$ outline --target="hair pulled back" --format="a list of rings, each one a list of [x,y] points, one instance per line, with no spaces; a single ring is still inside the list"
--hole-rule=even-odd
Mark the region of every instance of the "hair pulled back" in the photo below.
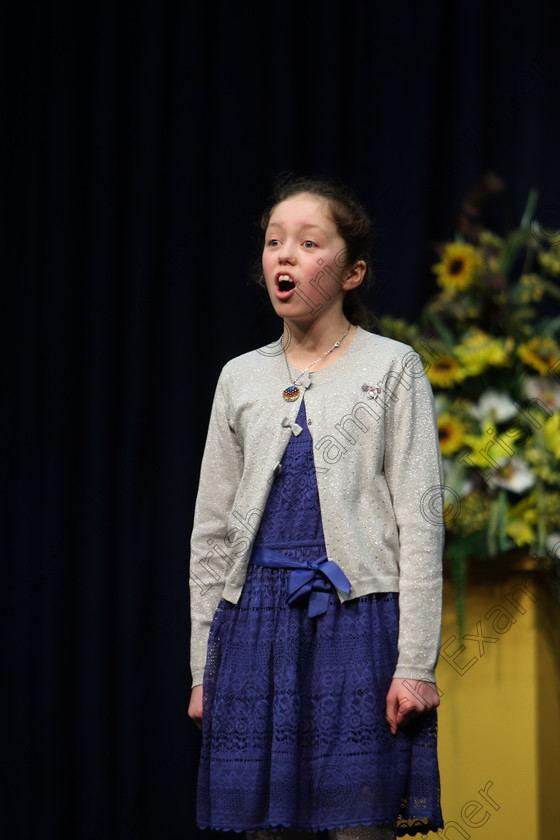
[[[266,231],[273,211],[279,204],[286,200],[302,194],[308,194],[325,200],[338,231],[346,246],[344,265],[338,265],[342,269],[348,269],[361,259],[367,264],[362,286],[367,289],[371,281],[371,247],[372,227],[370,217],[349,187],[341,182],[319,176],[297,176],[289,173],[278,176],[273,183],[273,190],[270,203],[261,216],[260,225],[262,232]],[[371,329],[373,318],[363,303],[356,289],[345,292],[343,306],[344,314],[352,324],[360,326],[365,329]]]

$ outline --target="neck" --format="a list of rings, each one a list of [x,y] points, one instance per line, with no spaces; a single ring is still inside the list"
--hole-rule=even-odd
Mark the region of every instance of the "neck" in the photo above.
[[[303,352],[316,355],[327,350],[345,333],[349,326],[348,320],[341,312],[341,317],[326,325],[319,320],[304,325],[285,319],[283,332],[284,342],[287,352]],[[356,328],[351,326],[349,334]]]
[[[328,325],[319,322],[303,329],[299,324],[285,320],[283,340],[286,357],[293,366],[300,370],[311,369],[316,371],[328,366],[345,352],[353,339],[356,327],[349,324],[348,320],[344,316]],[[341,341],[340,346],[334,347],[335,343]]]

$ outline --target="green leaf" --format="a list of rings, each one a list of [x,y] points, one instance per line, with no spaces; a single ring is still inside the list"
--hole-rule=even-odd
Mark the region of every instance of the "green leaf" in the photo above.
[[[522,217],[520,225],[521,229],[528,232],[537,206],[539,194],[537,190],[534,188],[530,190],[528,198]]]
[[[519,251],[525,242],[530,229],[531,222],[535,211],[538,200],[538,191],[534,188],[530,191],[522,217],[519,229],[514,231],[507,237],[502,255],[500,261],[500,272],[504,274],[508,275]]]
[[[428,317],[438,332],[448,350],[453,354],[454,347],[456,342],[450,330],[446,327],[438,316],[432,311],[427,312]]]
[[[498,498],[498,531],[499,547],[500,551],[506,551],[510,546],[511,542],[506,534],[507,514],[508,505],[506,492],[503,488],[499,493]]]
[[[498,553],[498,541],[497,537],[499,518],[499,504],[497,500],[493,500],[490,505],[490,510],[487,531],[487,546],[489,554],[493,556]]]

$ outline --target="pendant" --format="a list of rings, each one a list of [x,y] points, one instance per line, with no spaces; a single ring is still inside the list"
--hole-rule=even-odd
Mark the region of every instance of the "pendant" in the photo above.
[[[298,399],[300,393],[300,389],[294,385],[289,385],[282,393],[283,399],[287,402],[292,402]]]

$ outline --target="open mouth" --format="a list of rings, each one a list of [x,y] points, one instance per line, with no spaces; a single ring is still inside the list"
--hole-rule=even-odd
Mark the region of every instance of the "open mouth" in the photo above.
[[[276,279],[276,292],[278,297],[283,298],[289,297],[295,291],[296,285],[293,279],[287,274],[279,274]]]

